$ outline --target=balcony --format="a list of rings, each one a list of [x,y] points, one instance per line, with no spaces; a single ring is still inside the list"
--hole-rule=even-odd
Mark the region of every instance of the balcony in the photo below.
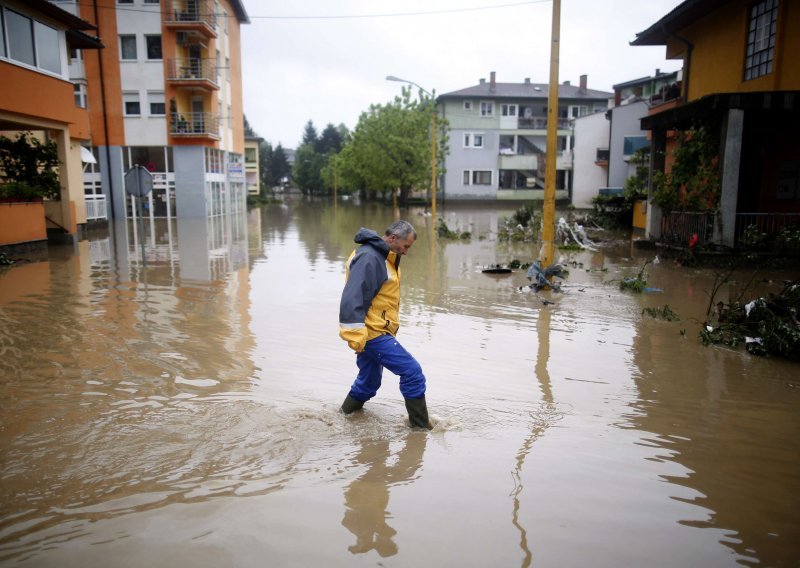
[[[499,169],[504,170],[523,170],[534,171],[538,169],[538,154],[505,154],[501,153],[499,157]]]
[[[167,80],[171,83],[178,87],[198,88],[210,91],[218,90],[219,86],[215,61],[210,59],[190,58],[185,59],[172,59],[168,60]]]
[[[541,130],[547,130],[547,117],[518,117],[518,129],[522,130],[526,129]],[[568,118],[558,118],[558,130],[569,130],[571,127],[571,120]]]
[[[216,140],[220,140],[219,127],[219,115],[215,113],[203,112],[190,112],[186,113],[176,112],[170,115],[170,135],[177,138],[200,138]]]
[[[212,5],[206,0],[162,0],[166,28],[167,27],[177,32],[198,32],[207,38],[217,38],[216,26],[217,18]]]

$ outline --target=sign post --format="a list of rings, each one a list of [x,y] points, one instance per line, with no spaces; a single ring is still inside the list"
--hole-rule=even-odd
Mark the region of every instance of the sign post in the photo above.
[[[142,199],[152,192],[153,184],[153,175],[144,167],[137,164],[128,170],[124,176],[126,193],[136,198],[137,208],[137,215],[139,219],[139,227],[142,261],[145,268],[146,266],[146,260],[144,240],[144,225],[142,217],[143,210],[142,203]]]

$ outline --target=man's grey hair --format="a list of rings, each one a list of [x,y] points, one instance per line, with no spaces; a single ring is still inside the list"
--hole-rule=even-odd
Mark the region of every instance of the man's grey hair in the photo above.
[[[392,223],[385,231],[385,236],[395,235],[401,239],[405,239],[409,237],[412,234],[415,240],[417,238],[417,234],[413,226],[407,221],[403,220],[399,220]]]

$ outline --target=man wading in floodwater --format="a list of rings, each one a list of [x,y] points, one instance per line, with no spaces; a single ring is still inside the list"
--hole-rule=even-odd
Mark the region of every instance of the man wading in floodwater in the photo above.
[[[362,408],[365,402],[375,395],[380,386],[384,367],[400,377],[399,387],[404,398],[411,425],[431,429],[425,398],[426,382],[421,367],[414,357],[400,345],[395,336],[399,328],[400,276],[400,257],[406,254],[416,240],[417,235],[412,225],[400,219],[389,226],[382,238],[373,230],[362,228],[356,233],[354,241],[360,245],[350,256],[346,264],[346,281],[340,304],[340,335],[357,354],[356,362],[359,372],[341,408],[346,415]]]

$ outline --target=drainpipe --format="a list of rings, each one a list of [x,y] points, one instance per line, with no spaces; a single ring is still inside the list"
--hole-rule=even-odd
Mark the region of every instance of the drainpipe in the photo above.
[[[691,56],[694,46],[690,41],[678,35],[667,30],[665,26],[662,24],[661,28],[664,33],[682,42],[686,47],[686,55],[684,59],[683,86],[683,98],[684,102],[688,102],[690,69],[691,65]]]
[[[98,57],[101,92],[101,100],[103,123],[104,137],[106,145],[106,153],[107,175],[109,186],[109,197],[111,217],[112,221],[115,219],[113,180],[110,156],[110,148],[106,100],[102,54],[101,50],[98,50]],[[93,4],[95,21],[98,27],[98,35],[100,30],[99,28],[100,24],[98,11],[97,0],[93,0]]]

